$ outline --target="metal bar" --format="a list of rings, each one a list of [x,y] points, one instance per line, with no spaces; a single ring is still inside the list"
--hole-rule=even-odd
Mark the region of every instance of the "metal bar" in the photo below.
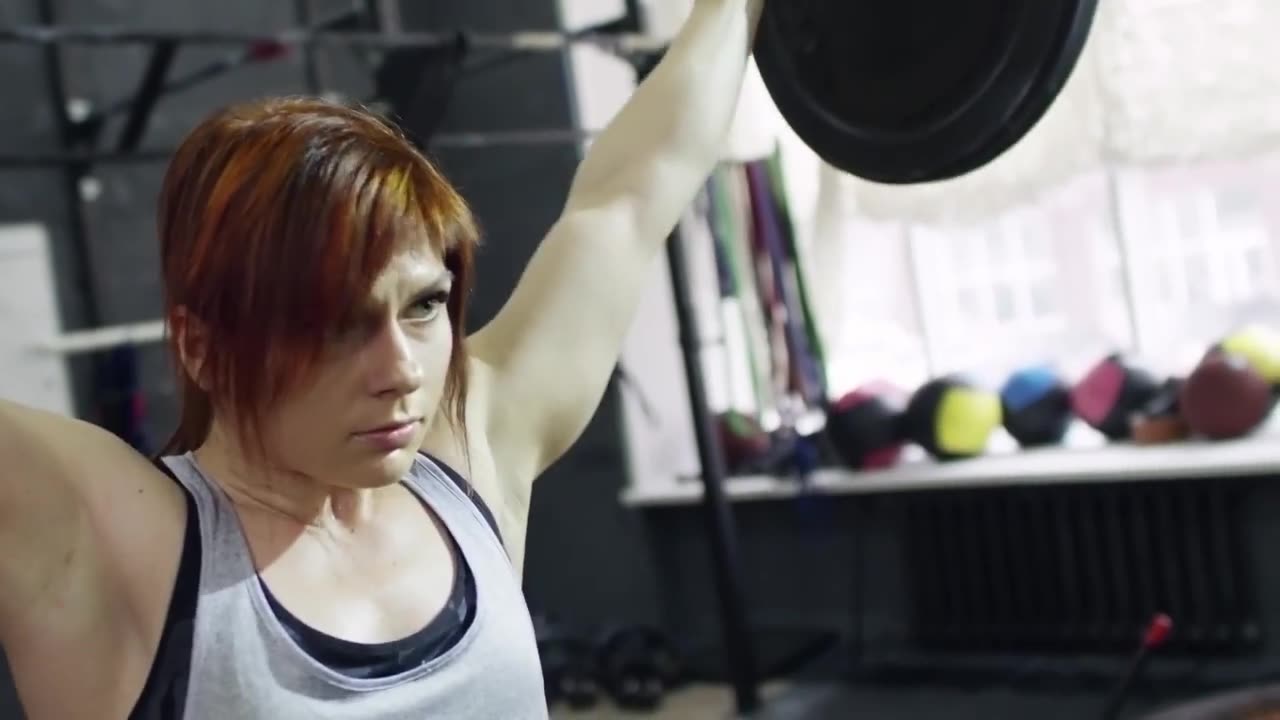
[[[1217,586],[1219,594],[1219,612],[1216,618],[1216,645],[1220,648],[1230,648],[1239,619],[1237,612],[1241,605],[1237,584],[1236,565],[1232,556],[1229,539],[1231,519],[1227,512],[1222,488],[1215,486],[1207,488],[1207,528],[1212,556],[1211,562],[1218,569]]]
[[[1037,631],[1038,641],[1047,649],[1060,649],[1063,638],[1062,634],[1066,626],[1065,591],[1059,582],[1063,560],[1057,554],[1057,545],[1055,541],[1052,510],[1052,488],[1028,494],[1028,516],[1033,519],[1032,524],[1038,585],[1043,601],[1043,611],[1039,614]]]
[[[69,332],[33,347],[33,351],[66,355],[93,352],[112,349],[117,347],[150,344],[164,340],[166,325],[163,319],[140,323],[112,326]]]
[[[982,504],[981,513],[976,524],[983,534],[983,544],[989,554],[986,560],[989,568],[991,613],[994,620],[989,629],[989,644],[997,651],[1003,648],[1010,633],[1014,608],[1011,585],[1018,580],[1011,568],[1004,524],[1003,497],[991,496]]]
[[[972,514],[974,499],[967,495],[954,495],[949,504],[948,520],[951,524],[949,535],[955,547],[959,566],[959,585],[956,589],[961,602],[962,612],[958,626],[958,641],[962,646],[973,647],[976,642],[981,642],[984,635],[985,610],[978,572],[982,561],[982,553],[973,540],[971,531],[974,525]]]
[[[63,163],[64,177],[64,188],[67,198],[69,228],[73,253],[74,280],[82,289],[84,322],[91,326],[101,324],[101,315],[96,287],[91,269],[87,223],[81,203],[80,183],[86,172],[86,167],[80,163]],[[60,139],[65,148],[75,141],[78,129],[68,113],[69,95],[66,90],[60,48],[49,44],[44,50],[46,70],[48,74],[49,99]],[[38,7],[41,21],[47,24],[56,22],[53,0],[40,0]]]
[[[280,56],[274,43],[253,43],[177,78],[164,80],[159,86],[159,95],[164,96],[176,93],[248,64],[270,61]],[[85,118],[76,124],[82,126],[92,126],[118,114],[130,112],[139,100],[139,95],[135,94],[103,105],[95,109]],[[339,29],[361,19],[358,10],[352,9],[326,16],[311,27],[321,29]]]
[[[711,412],[707,402],[705,382],[702,374],[700,337],[690,289],[691,283],[681,229],[678,225],[666,245],[673,297],[704,491],[701,505],[712,548],[715,582],[720,608],[720,618],[726,659],[735,693],[738,715],[750,715],[760,707],[755,647],[748,625],[744,583],[734,518],[723,487],[728,474]]]
[[[1124,648],[1137,625],[1136,619],[1141,615],[1135,604],[1135,574],[1132,568],[1129,549],[1126,545],[1125,514],[1119,490],[1107,487],[1102,494],[1106,542],[1104,546],[1110,559],[1115,603],[1110,620],[1110,640],[1118,647]]]
[[[400,4],[401,0],[366,0],[374,18],[374,26],[384,32],[393,33],[402,32],[403,26]]]
[[[143,137],[155,106],[163,94],[165,81],[178,49],[177,43],[170,41],[162,41],[155,44],[126,119],[126,123],[116,148],[120,152],[127,152],[137,148]]]
[[[313,46],[307,45],[302,48],[302,67],[305,86],[309,94],[318,95],[325,89],[321,78],[318,59]],[[295,22],[304,27],[312,26],[311,17],[311,0],[295,0],[294,4],[295,12]]]
[[[168,95],[184,90],[236,68],[259,59],[258,55],[249,48],[234,53],[196,69],[188,74],[163,82],[160,95]],[[130,111],[137,101],[136,96],[129,96],[99,107],[92,111],[82,124],[100,122],[118,114]]]
[[[1065,649],[1075,649],[1088,631],[1083,598],[1084,585],[1079,567],[1079,554],[1076,543],[1076,539],[1071,530],[1071,515],[1076,506],[1075,497],[1068,491],[1053,494],[1051,501],[1051,523],[1057,548],[1057,557],[1059,561],[1059,585],[1063,600],[1061,628],[1064,634],[1061,645]]]
[[[1214,615],[1214,601],[1212,594],[1214,575],[1208,555],[1197,488],[1184,484],[1177,489],[1178,515],[1176,526],[1180,529],[1186,551],[1190,590],[1188,619],[1182,623],[1185,630],[1181,634],[1191,645],[1191,649],[1197,651],[1204,650],[1212,633],[1212,622]]]
[[[1111,619],[1119,611],[1118,588],[1115,574],[1112,570],[1116,561],[1113,553],[1106,551],[1109,547],[1103,497],[1090,489],[1076,490],[1079,510],[1074,527],[1084,546],[1084,565],[1090,599],[1090,628],[1089,635],[1092,646],[1105,645],[1111,638]]]
[[[1156,612],[1163,612],[1167,609],[1162,606],[1156,574],[1157,559],[1151,547],[1148,514],[1148,504],[1149,496],[1142,487],[1125,490],[1124,495],[1128,505],[1127,521],[1128,540],[1134,552],[1134,578],[1136,582],[1137,608],[1140,617],[1149,617]]]
[[[1174,492],[1164,490],[1151,495],[1155,505],[1156,523],[1155,547],[1157,555],[1162,561],[1160,567],[1163,577],[1163,589],[1166,599],[1163,604],[1172,617],[1177,619],[1180,627],[1191,625],[1188,598],[1189,590],[1186,586],[1188,564],[1188,556],[1184,549],[1186,530],[1175,521]],[[1179,646],[1186,647],[1184,633],[1179,632],[1174,640]]]
[[[267,33],[193,30],[179,31],[117,26],[70,27],[48,24],[0,28],[0,43],[42,44],[47,45],[74,44],[94,45],[149,44],[159,41],[173,41],[183,44],[210,45],[235,45],[265,43],[277,43],[290,46],[317,45],[381,48],[447,46],[456,42],[458,31],[440,32],[413,31],[392,33],[357,31],[312,30],[304,28],[289,28]],[[669,44],[665,39],[643,35],[601,32],[580,34],[550,31],[525,31],[512,33],[463,33],[470,48],[510,49],[531,52],[558,51],[577,43],[590,43],[620,52],[650,52],[663,50]]]
[[[1136,352],[1144,349],[1136,284],[1135,280],[1136,266],[1134,258],[1134,250],[1128,236],[1128,230],[1125,223],[1124,201],[1117,170],[1108,163],[1104,168],[1108,205],[1108,219],[1113,229],[1113,236],[1117,249],[1131,343],[1131,350]]]
[[[11,153],[0,153],[0,169],[7,168],[143,164],[169,161],[174,149],[143,148],[126,151],[86,151]],[[529,130],[437,134],[429,139],[428,144],[434,148],[461,149],[477,149],[501,146],[554,145],[578,143],[592,138],[600,131],[587,129],[533,129]]]

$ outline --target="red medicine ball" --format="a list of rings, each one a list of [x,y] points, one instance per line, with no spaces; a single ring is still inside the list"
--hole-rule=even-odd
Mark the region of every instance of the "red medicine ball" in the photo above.
[[[1224,352],[1213,352],[1204,358],[1183,384],[1180,400],[1182,413],[1188,425],[1193,432],[1211,439],[1226,439],[1244,436],[1260,426],[1271,410],[1273,399],[1269,384],[1244,358]]]

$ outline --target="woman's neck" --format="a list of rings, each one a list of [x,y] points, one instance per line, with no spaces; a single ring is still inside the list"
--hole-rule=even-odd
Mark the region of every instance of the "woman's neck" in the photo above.
[[[215,426],[206,441],[194,453],[201,467],[226,494],[239,511],[296,525],[300,528],[352,532],[374,516],[376,490],[347,488],[328,483],[322,478],[270,461],[254,461],[229,434]]]

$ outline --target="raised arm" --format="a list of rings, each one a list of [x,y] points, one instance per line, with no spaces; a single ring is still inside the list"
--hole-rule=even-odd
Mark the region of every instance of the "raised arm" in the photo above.
[[[483,365],[494,407],[486,422],[490,444],[504,474],[519,485],[530,481],[577,440],[600,402],[641,295],[653,278],[654,263],[665,241],[718,162],[737,104],[763,0],[695,0],[691,13],[662,59],[591,147],[576,173],[563,213],[535,253],[510,298],[494,320],[469,339],[473,359]]]

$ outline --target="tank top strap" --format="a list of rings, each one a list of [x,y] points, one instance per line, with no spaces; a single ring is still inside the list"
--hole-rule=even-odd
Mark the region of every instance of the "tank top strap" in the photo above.
[[[202,569],[201,586],[207,589],[232,587],[256,576],[256,572],[249,547],[241,528],[239,519],[230,500],[218,485],[203,473],[191,452],[178,455],[161,458],[173,475],[191,495],[197,508],[202,547]]]
[[[407,487],[432,508],[449,529],[455,540],[463,546],[464,554],[469,556],[476,552],[481,552],[487,564],[497,561],[509,567],[509,557],[498,533],[496,523],[482,511],[483,502],[471,495],[474,491],[470,485],[457,482],[450,477],[449,470],[427,455],[418,454],[404,481]]]

